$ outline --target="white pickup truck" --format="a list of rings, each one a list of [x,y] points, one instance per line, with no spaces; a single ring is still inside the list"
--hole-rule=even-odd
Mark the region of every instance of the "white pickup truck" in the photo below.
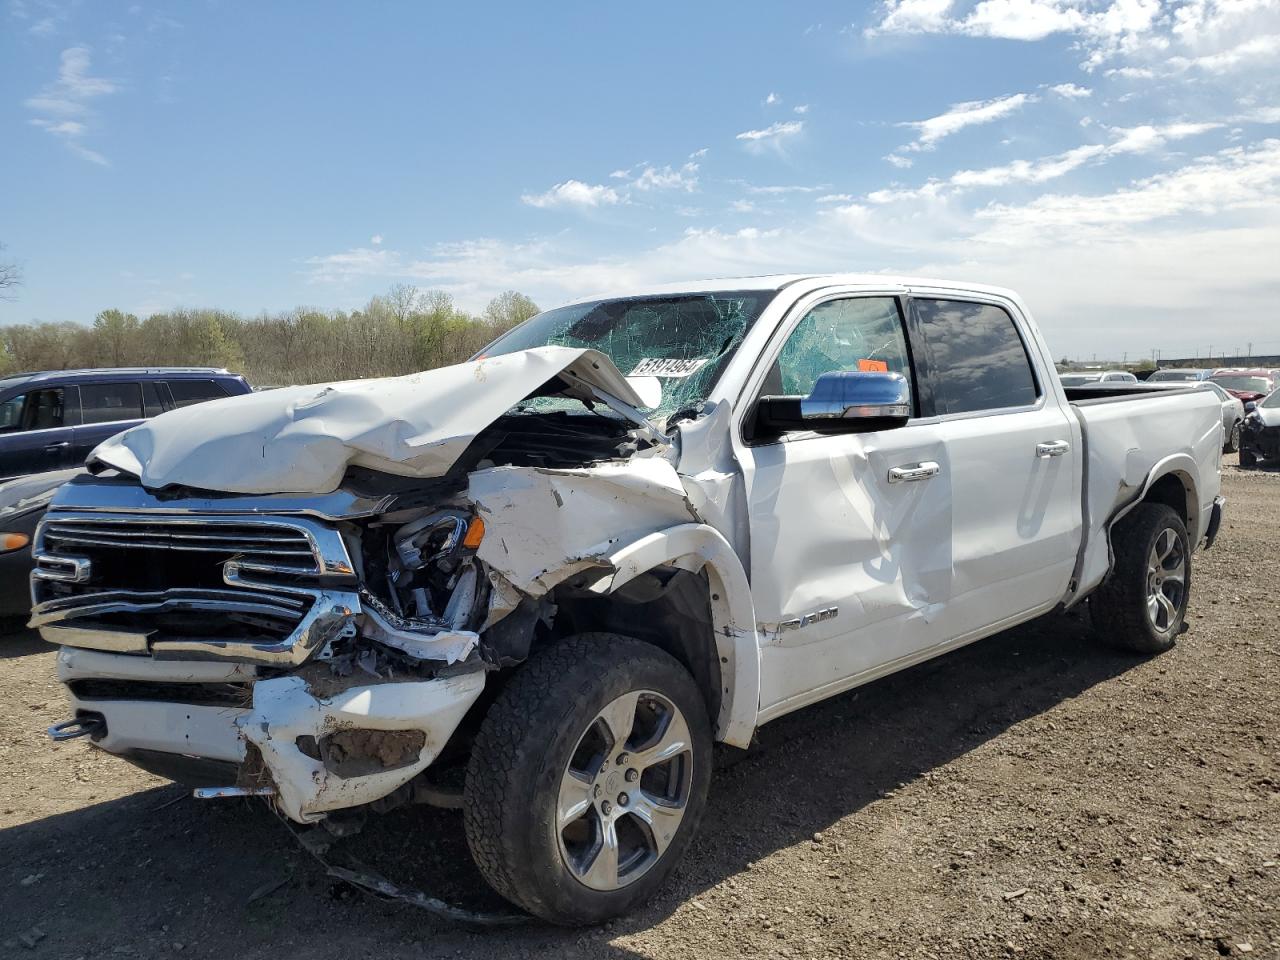
[[[459,775],[467,841],[484,876],[511,902],[554,923],[593,923],[624,912],[651,894],[683,854],[706,807],[713,740],[745,748],[761,723],[1086,598],[1101,639],[1144,654],[1168,649],[1183,628],[1195,548],[1212,543],[1220,520],[1220,404],[1207,391],[1063,390],[1030,313],[1012,292],[968,284],[839,275],[723,280],[578,303],[536,315],[469,362],[406,377],[287,388],[174,410],[98,446],[86,474],[61,488],[36,536],[32,623],[55,645],[74,716],[50,731],[59,740],[85,735],[97,747],[214,795],[261,794],[293,822],[309,823],[441,796],[451,770]]]

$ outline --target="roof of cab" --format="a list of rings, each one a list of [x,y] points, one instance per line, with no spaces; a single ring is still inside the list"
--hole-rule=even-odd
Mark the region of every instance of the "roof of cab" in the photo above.
[[[577,304],[596,300],[617,299],[646,296],[702,293],[718,291],[779,291],[786,287],[799,286],[805,292],[835,285],[862,286],[881,288],[892,286],[907,289],[939,289],[988,294],[1017,300],[1015,292],[1006,288],[960,281],[878,274],[840,273],[814,273],[810,274],[787,274],[741,277],[725,277],[651,285],[641,288],[613,291],[572,301]]]

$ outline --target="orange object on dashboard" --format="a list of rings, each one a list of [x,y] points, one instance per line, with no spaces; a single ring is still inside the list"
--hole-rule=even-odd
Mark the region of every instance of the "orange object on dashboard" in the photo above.
[[[886,361],[870,359],[858,359],[858,370],[861,372],[888,372],[889,369]]]

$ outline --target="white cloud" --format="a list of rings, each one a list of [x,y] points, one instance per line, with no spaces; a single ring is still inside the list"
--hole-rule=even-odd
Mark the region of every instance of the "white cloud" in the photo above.
[[[944,32],[952,21],[949,16],[954,0],[886,0],[883,7],[884,13],[879,23],[867,29],[865,33],[871,37],[883,33],[929,33]]]
[[[689,160],[697,160],[706,156],[709,152],[709,148],[705,147],[694,151],[689,156]]]
[[[817,198],[816,202],[821,203],[846,203],[855,200],[854,195],[845,193],[835,193],[823,195]]]
[[[777,122],[765,128],[744,131],[736,135],[736,139],[751,144],[760,144],[770,142],[774,142],[797,135],[803,130],[804,121],[800,120]]]
[[[1060,2],[1036,0],[982,0],[960,25],[959,32],[975,35],[1027,41],[1039,40],[1058,32],[1069,32],[1079,29],[1085,18],[1076,8]]]
[[[562,206],[592,208],[604,205],[617,205],[621,198],[613,188],[605,185],[593,185],[572,179],[557,184],[540,194],[524,194],[521,198],[525,204],[539,208],[549,208]]]
[[[1082,87],[1070,82],[1054,85],[1049,88],[1051,92],[1066,99],[1077,99],[1092,97],[1092,90],[1088,88]]]
[[[905,148],[914,151],[933,149],[939,141],[968,127],[990,123],[1007,116],[1021,108],[1025,104],[1035,102],[1036,98],[1033,94],[1020,93],[982,101],[971,101],[954,104],[944,113],[924,120],[902,122],[897,125],[918,130],[918,138]]]
[[[1140,180],[1127,187],[1103,195],[1045,195],[1021,206],[998,204],[978,210],[975,217],[993,224],[979,239],[1002,243],[1045,243],[1051,236],[1081,241],[1098,234],[1113,234],[1115,229],[1189,215],[1212,217],[1240,210],[1275,210],[1280,202],[1280,140],[1266,140],[1252,148],[1234,147],[1197,159],[1177,170]]]
[[[668,165],[658,168],[648,165],[634,181],[632,185],[637,189],[642,191],[676,189],[691,192],[697,189],[699,164],[690,160],[677,170]]]
[[[383,238],[381,234],[374,234],[370,239],[370,243],[376,246],[380,246],[383,242]]]
[[[1213,75],[1271,68],[1280,49],[1280,5],[1273,0],[984,0],[960,10],[954,0],[883,0],[877,20],[863,32],[872,39],[888,34],[955,34],[1035,42],[1055,34],[1071,35],[1085,54],[1083,66],[1090,71],[1118,58],[1127,62],[1108,70],[1108,74],[1140,79],[1193,70]]]
[[[1145,153],[1158,149],[1170,141],[1188,138],[1222,127],[1223,123],[1207,122],[1205,123],[1175,123],[1161,126],[1145,125],[1129,128],[1112,128],[1110,132],[1119,135],[1119,139],[1108,150],[1112,153]]]
[[[311,282],[331,284],[346,282],[356,278],[394,276],[404,268],[404,261],[399,253],[392,250],[367,248],[362,247],[327,255],[307,258],[302,262],[309,268],[308,275]]]
[[[794,193],[809,193],[816,192],[828,188],[824,186],[784,185],[768,185],[762,186],[748,185],[746,189],[748,193],[766,195],[778,195]]]
[[[1242,67],[1258,64],[1274,68],[1275,60],[1280,54],[1280,33],[1254,37],[1220,51],[1199,56],[1179,56],[1168,59],[1169,66],[1178,71],[1196,70],[1214,74],[1231,73]]]
[[[793,112],[799,115],[806,115],[809,111],[811,107],[807,104],[802,104],[794,107]]]
[[[906,169],[912,167],[915,161],[911,158],[897,154],[891,154],[884,157],[890,164],[900,169]]]
[[[731,211],[737,213],[747,213],[755,211],[755,205],[749,201],[742,199],[731,202],[730,207]]]
[[[1180,328],[1195,336],[1209,314],[1215,318],[1215,339],[1256,333],[1257,317],[1269,315],[1275,290],[1274,250],[1280,249],[1280,141],[1270,140],[1189,160],[1166,172],[1099,193],[1065,192],[1018,203],[971,206],[963,193],[902,191],[877,203],[842,202],[840,194],[829,194],[831,205],[799,215],[788,227],[687,230],[668,240],[622,253],[600,254],[598,237],[586,243],[567,234],[516,242],[483,239],[438,246],[421,258],[365,248],[310,259],[302,266],[316,282],[344,282],[366,295],[398,280],[448,290],[465,309],[480,309],[495,293],[515,287],[547,307],[586,296],[641,289],[651,284],[714,276],[860,268],[872,272],[935,276],[1008,285],[1022,292],[1035,311],[1055,352],[1172,349]]]
[[[766,97],[764,101],[766,105],[774,105],[780,103],[781,99],[778,94],[771,92]]]
[[[115,81],[90,75],[91,63],[89,48],[77,45],[61,52],[58,78],[24,101],[24,106],[38,115],[29,122],[61,140],[74,153],[94,163],[106,166],[110,163],[102,154],[85,146],[81,140],[88,131],[87,120],[92,116],[91,101],[115,93],[120,89]]]
[[[1223,127],[1221,123],[1174,123],[1160,126],[1146,125],[1129,128],[1111,128],[1107,131],[1116,138],[1109,144],[1086,144],[1055,154],[1031,160],[1018,160],[985,168],[960,170],[943,179],[933,179],[920,188],[877,191],[866,198],[875,204],[910,197],[938,196],[947,190],[958,191],[980,188],[997,188],[1016,183],[1041,184],[1061,177],[1091,162],[1100,162],[1117,155],[1150,153],[1174,141],[1192,137]]]

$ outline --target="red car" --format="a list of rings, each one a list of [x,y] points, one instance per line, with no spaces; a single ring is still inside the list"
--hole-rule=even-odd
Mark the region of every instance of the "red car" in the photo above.
[[[1215,371],[1209,379],[1237,398],[1246,403],[1259,400],[1280,386],[1280,371],[1273,369],[1223,369]]]

